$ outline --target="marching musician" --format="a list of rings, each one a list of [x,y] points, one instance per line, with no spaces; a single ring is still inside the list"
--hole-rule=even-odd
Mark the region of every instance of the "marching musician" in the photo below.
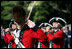
[[[63,48],[64,44],[64,40],[65,36],[64,32],[62,28],[64,26],[67,24],[65,20],[59,17],[53,17],[53,18],[49,20],[49,23],[53,25],[53,29],[50,30],[50,28],[47,30],[49,30],[47,35],[50,45],[49,43],[49,48]]]
[[[47,37],[47,34],[49,29],[47,28],[52,28],[52,25],[48,23],[42,23],[39,27],[43,30]],[[44,43],[38,42],[41,43],[37,45],[39,45],[38,48],[49,48],[49,42],[48,37]]]
[[[19,38],[19,32],[20,34],[18,27],[17,29],[17,25],[13,22],[15,21],[11,21],[9,25],[9,28],[5,29],[6,35],[4,37],[5,43],[8,44],[8,48],[17,48],[16,45],[16,38]],[[14,37],[15,34],[16,37]],[[16,32],[15,33],[15,31],[16,31]],[[15,39],[14,40],[14,38],[15,38]]]
[[[9,43],[9,41],[13,41],[11,42],[12,44],[11,45],[12,48],[15,48],[16,45],[19,45],[20,46],[19,48],[34,48],[34,43],[35,43],[35,40],[38,40],[43,43],[46,40],[47,37],[46,36],[42,30],[38,28],[34,22],[32,22],[31,20],[26,20],[27,19],[25,10],[22,8],[22,6],[18,5],[13,8],[13,16],[16,23],[18,24],[19,26],[21,26],[21,30],[19,35],[20,35],[19,38],[15,38],[8,33],[8,34],[6,34],[6,36],[5,36],[5,41],[8,43]],[[14,31],[16,33],[16,31]],[[14,45],[13,43],[15,43]],[[9,35],[7,36],[7,35]],[[12,42],[14,42],[12,43]],[[13,44],[13,45],[12,44]]]

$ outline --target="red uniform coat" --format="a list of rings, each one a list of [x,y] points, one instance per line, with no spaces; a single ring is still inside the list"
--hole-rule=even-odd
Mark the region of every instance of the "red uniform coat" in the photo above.
[[[49,48],[49,40],[47,36],[47,33],[46,35],[47,39],[42,43],[41,43],[40,47],[41,45],[41,48]]]
[[[65,36],[64,32],[62,30],[58,30],[60,31],[57,31],[53,36],[52,33],[48,33],[47,35],[48,39],[53,41],[53,48],[63,48],[64,44],[64,40]]]
[[[49,40],[47,40],[43,43],[41,43],[43,49],[44,48],[49,48]]]
[[[6,44],[9,44],[9,41],[11,41],[11,48],[15,48],[16,44],[15,45],[14,38],[12,36],[12,34],[11,36],[8,32],[4,37],[4,40]]]
[[[35,32],[31,29],[27,30],[25,30],[23,34],[22,42],[25,47],[28,48],[34,48],[34,40],[32,39],[37,39],[41,42],[44,42],[46,39],[47,38],[44,32],[40,29],[39,29]]]
[[[40,29],[39,29],[35,32],[31,29],[27,29],[29,30],[25,30],[23,34],[22,41],[23,45],[27,48],[34,48],[35,39],[41,41],[39,42],[44,42],[45,41],[47,37],[44,32]],[[4,38],[6,44],[7,43],[8,45],[9,41],[13,41],[15,39],[8,33],[7,33]],[[14,48],[15,48],[16,44],[12,42],[11,43],[11,47]]]

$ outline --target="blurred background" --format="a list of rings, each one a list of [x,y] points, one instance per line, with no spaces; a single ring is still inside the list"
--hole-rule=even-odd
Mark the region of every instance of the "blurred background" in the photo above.
[[[68,26],[67,27],[63,27],[64,31],[65,31],[65,35],[64,48],[71,48],[71,1],[1,1],[1,46],[0,47],[5,48],[7,48],[8,44],[7,46],[4,41],[4,37],[6,33],[6,30],[10,29],[8,28],[9,26],[10,21],[11,23],[11,19],[13,19],[13,16],[12,11],[14,6],[17,5],[22,5],[26,12],[26,16],[28,16],[29,13],[32,7],[33,7],[30,17],[30,20],[34,21],[36,24],[37,25],[39,26],[41,23],[46,22],[48,23],[51,18],[54,17],[60,17],[66,20]]]
[[[23,7],[26,11],[27,17],[31,9],[32,5],[33,2],[35,2],[35,4],[32,11],[30,19],[36,23],[38,25],[42,23],[43,22],[49,22],[49,20],[53,17],[60,17],[66,20],[69,25],[71,22],[71,1],[5,1],[1,1],[1,25],[3,25],[5,29],[6,28],[9,26],[9,23],[13,17],[12,18],[13,14],[12,16],[12,10],[15,5],[22,5]]]

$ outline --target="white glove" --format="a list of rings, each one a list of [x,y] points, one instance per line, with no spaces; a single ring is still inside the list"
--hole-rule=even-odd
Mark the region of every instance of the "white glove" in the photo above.
[[[16,46],[18,44],[19,40],[20,39],[16,38],[15,39]]]
[[[35,23],[30,20],[28,20],[27,23],[27,25],[31,28],[35,27]]]
[[[7,32],[11,29],[7,28],[6,27],[5,32]]]

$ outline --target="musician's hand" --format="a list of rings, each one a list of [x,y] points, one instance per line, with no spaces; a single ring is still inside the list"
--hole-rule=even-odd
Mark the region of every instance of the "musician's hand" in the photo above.
[[[19,43],[19,39],[17,38],[15,38],[15,43],[18,44]]]
[[[35,23],[33,21],[29,20],[28,20],[26,24],[31,28],[35,27]]]
[[[49,25],[47,28],[46,26],[46,32],[50,31],[50,27],[51,28]]]
[[[7,28],[6,27],[5,32],[7,32],[11,29]]]
[[[55,32],[52,30],[48,31],[53,34]]]
[[[46,32],[46,27],[42,27],[41,29],[45,32]]]

